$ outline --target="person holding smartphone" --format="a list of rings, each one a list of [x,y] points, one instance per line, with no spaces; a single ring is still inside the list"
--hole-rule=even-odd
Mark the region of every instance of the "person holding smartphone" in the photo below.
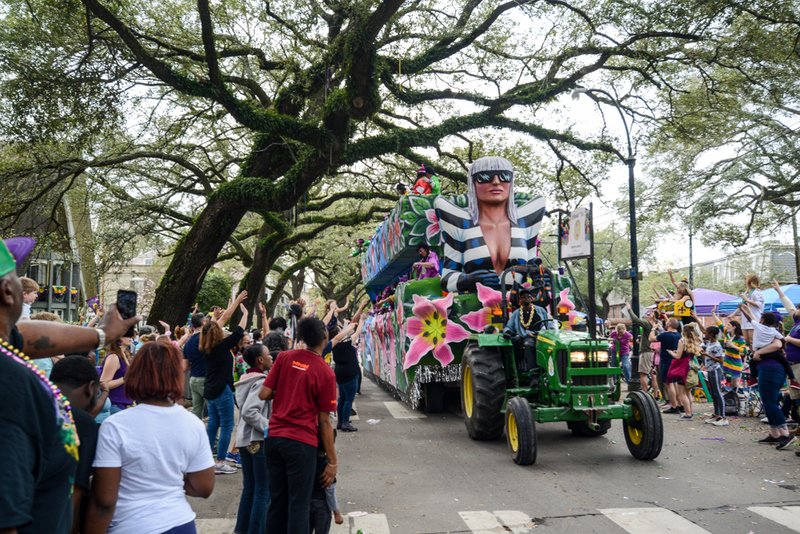
[[[23,288],[16,271],[34,247],[36,241],[25,236],[0,241],[0,361],[0,429],[0,445],[5,450],[14,452],[14,459],[0,473],[0,531],[46,532],[50,534],[67,534],[71,527],[72,501],[71,497],[78,463],[78,455],[75,426],[65,398],[52,387],[50,381],[31,369],[29,360],[94,350],[116,340],[141,318],[135,316],[125,320],[112,308],[104,317],[96,329],[63,323],[35,320],[18,322],[23,307]]]
[[[209,414],[207,432],[210,445],[213,451],[219,430],[215,468],[215,474],[234,474],[238,471],[224,463],[228,450],[234,426],[234,358],[231,350],[236,347],[245,334],[244,330],[248,320],[248,312],[245,306],[239,303],[242,315],[239,325],[228,337],[224,337],[220,324],[216,321],[206,321],[203,325],[199,340],[199,349],[203,354],[206,365],[206,374],[204,386],[204,397],[207,401]]]

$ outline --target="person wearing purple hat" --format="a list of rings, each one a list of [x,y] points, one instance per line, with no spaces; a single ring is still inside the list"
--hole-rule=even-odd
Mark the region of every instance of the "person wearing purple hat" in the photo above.
[[[14,460],[0,470],[0,528],[1,532],[65,534],[70,531],[72,520],[72,481],[76,472],[79,443],[69,403],[59,389],[32,363],[31,359],[92,350],[120,337],[141,318],[122,319],[118,312],[107,313],[98,329],[81,327],[46,321],[25,321],[17,325],[23,305],[22,285],[15,271],[17,267],[29,254],[36,242],[31,238],[20,237],[4,240],[0,245],[0,407],[0,446],[5,450],[14,450]]]

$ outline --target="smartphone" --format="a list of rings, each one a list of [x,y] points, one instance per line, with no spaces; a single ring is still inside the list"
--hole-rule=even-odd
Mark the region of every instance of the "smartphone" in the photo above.
[[[137,292],[132,290],[118,290],[117,295],[117,307],[120,314],[123,319],[128,319],[136,315],[137,299]],[[124,337],[133,337],[134,333],[134,328],[133,326],[125,333]]]

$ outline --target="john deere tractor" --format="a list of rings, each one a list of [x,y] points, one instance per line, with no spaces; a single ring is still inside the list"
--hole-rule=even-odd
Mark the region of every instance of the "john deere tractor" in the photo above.
[[[477,440],[497,439],[505,432],[515,462],[530,465],[537,457],[536,423],[563,421],[578,436],[600,436],[607,432],[613,419],[622,419],[628,445],[634,457],[645,460],[656,458],[661,451],[663,431],[660,413],[652,397],[636,391],[620,402],[620,393],[612,383],[622,370],[609,364],[607,342],[593,339],[587,331],[545,330],[538,333],[531,348],[531,340],[508,339],[501,335],[520,288],[518,279],[529,280],[538,305],[549,309],[553,319],[558,317],[553,295],[568,283],[541,266],[541,261],[507,269],[499,279],[506,281],[506,273],[515,272],[508,302],[504,283],[500,291],[485,287],[459,294],[443,294],[440,277],[409,280],[410,267],[421,258],[416,249],[423,243],[442,257],[443,244],[433,196],[406,195],[401,198],[363,251],[359,250],[364,288],[373,300],[385,302],[380,309],[373,310],[365,322],[359,350],[365,374],[414,409],[423,408],[429,412],[441,412],[445,406],[445,393],[459,391],[469,436]],[[529,195],[515,192],[515,201],[520,206],[530,199]],[[452,198],[455,204],[465,208],[469,200],[463,195]],[[528,328],[534,332],[540,325],[533,323]],[[389,300],[382,295],[394,291]]]
[[[660,454],[663,440],[663,428],[660,410],[652,397],[640,391],[632,392],[620,403],[620,390],[611,378],[621,375],[621,368],[610,366],[607,342],[590,338],[590,333],[570,330],[541,330],[535,338],[535,361],[525,357],[523,340],[510,338],[501,333],[509,319],[509,303],[506,299],[505,277],[510,271],[530,280],[535,304],[550,309],[552,317],[558,317],[553,297],[554,275],[537,260],[537,264],[508,268],[501,277],[502,311],[494,324],[486,327],[486,333],[471,336],[464,350],[461,362],[461,399],[464,419],[470,438],[477,440],[492,440],[500,437],[504,431],[512,457],[518,465],[534,464],[538,447],[536,424],[564,421],[576,436],[594,437],[606,434],[613,419],[621,419],[626,442],[632,455],[639,460],[652,460]],[[535,321],[527,327],[532,331],[539,331],[542,321]],[[519,289],[516,282],[510,293],[513,302]]]

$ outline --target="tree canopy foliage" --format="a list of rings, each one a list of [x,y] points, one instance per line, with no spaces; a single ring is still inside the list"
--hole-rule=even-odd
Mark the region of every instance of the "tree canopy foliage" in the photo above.
[[[122,0],[4,0],[0,26],[4,143],[25,157],[12,158],[1,178],[34,177],[55,193],[68,187],[75,176],[85,175],[101,200],[131,227],[173,238],[172,260],[156,296],[151,315],[173,322],[183,320],[210,267],[221,257],[239,257],[251,270],[250,288],[263,285],[263,274],[304,230],[318,233],[344,219],[355,225],[373,216],[398,180],[413,181],[413,170],[421,163],[435,166],[447,190],[456,190],[476,152],[501,148],[524,164],[523,180],[535,188],[543,184],[565,203],[598,191],[610,163],[623,157],[607,128],[590,134],[561,115],[566,97],[579,85],[608,87],[635,121],[660,123],[675,117],[658,106],[646,107],[644,95],[658,91],[681,96],[685,79],[714,80],[726,71],[730,42],[718,36],[732,34],[748,5],[722,0],[689,0],[675,5],[649,1],[630,3],[581,0],[534,0],[445,2],[440,0],[315,0],[300,3],[247,0]],[[23,190],[0,220],[7,227],[22,210],[35,206],[36,190]],[[339,202],[366,201],[357,212],[322,220]]]
[[[735,2],[710,39],[699,42],[688,59],[696,64],[708,63],[706,67],[689,72],[678,72],[672,77],[676,82],[658,92],[661,102],[669,111],[648,144],[649,155],[655,160],[653,172],[657,179],[648,203],[667,219],[673,219],[676,209],[684,213],[686,225],[700,231],[704,242],[741,247],[752,236],[762,236],[783,228],[800,207],[800,90],[800,5],[791,1]]]

